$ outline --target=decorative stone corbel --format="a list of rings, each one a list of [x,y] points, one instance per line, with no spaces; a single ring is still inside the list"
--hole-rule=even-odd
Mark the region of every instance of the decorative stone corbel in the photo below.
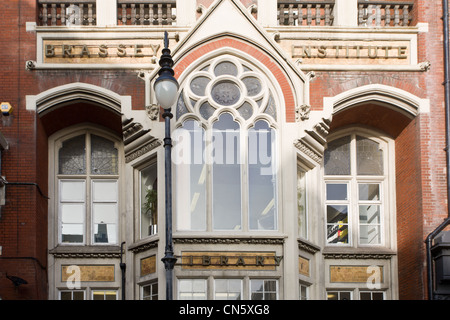
[[[307,120],[309,119],[310,109],[311,111],[311,106],[307,104],[303,104],[301,105],[296,107],[295,113],[296,115],[296,120],[297,122]]]
[[[423,61],[425,62],[421,62],[419,65],[419,66],[422,71],[426,71],[430,70],[431,66],[431,63],[428,61]]]

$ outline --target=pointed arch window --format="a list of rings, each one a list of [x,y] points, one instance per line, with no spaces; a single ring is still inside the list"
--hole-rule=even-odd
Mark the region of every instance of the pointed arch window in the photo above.
[[[232,231],[277,230],[278,226],[276,122],[277,118],[275,90],[259,68],[245,61],[230,55],[223,55],[201,65],[184,80],[175,111],[178,127],[174,134],[175,173],[177,182],[176,211],[177,230]]]

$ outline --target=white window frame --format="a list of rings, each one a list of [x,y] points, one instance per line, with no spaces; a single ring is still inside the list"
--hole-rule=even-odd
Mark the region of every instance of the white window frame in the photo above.
[[[58,290],[58,299],[61,300],[61,294],[64,292],[70,292],[71,294],[71,301],[75,301],[73,299],[73,293],[76,292],[82,292],[83,294],[83,300],[86,300],[86,290],[82,289],[76,289],[72,290],[68,289],[60,289],[62,290]]]
[[[249,299],[252,300],[256,300],[251,298],[253,293],[252,288],[252,282],[261,281],[263,281],[263,296],[265,296],[266,292],[264,288],[265,281],[275,281],[276,289],[275,288],[276,292],[275,291],[276,296],[275,300],[278,300],[279,298],[279,280],[274,278],[265,278],[261,279],[255,278],[251,278],[249,282]],[[262,299],[265,300],[267,299]]]
[[[54,177],[55,195],[56,202],[54,206],[56,211],[57,227],[57,244],[67,246],[94,245],[106,246],[117,245],[120,241],[119,227],[120,195],[120,174],[122,170],[122,166],[120,142],[115,138],[102,131],[89,127],[73,128],[68,134],[62,135],[49,145],[50,154],[53,154],[53,166],[49,167],[54,171],[48,173]],[[94,232],[93,193],[93,182],[102,180],[115,181],[117,188],[117,193],[115,218],[115,226],[116,242],[100,243],[102,242],[95,242]],[[61,192],[61,181],[84,181],[85,185],[84,213],[83,220],[83,242],[62,242],[62,217],[60,196]],[[109,175],[97,174],[93,174],[89,172],[91,155],[91,135],[95,135],[113,142],[118,152],[118,174]],[[84,134],[86,143],[85,147],[86,161],[86,173],[77,175],[63,174],[59,174],[59,150],[63,147],[63,142]]]
[[[91,300],[94,300],[94,294],[97,292],[103,292],[103,296],[104,298],[106,297],[105,293],[108,292],[114,292],[115,294],[115,300],[118,300],[118,290],[114,289],[92,289],[90,294]],[[103,299],[103,301],[106,301],[106,299]]]
[[[156,294],[153,290],[155,285],[159,285],[157,281],[153,281],[148,283],[147,283],[140,286],[140,300],[158,300],[158,292],[156,289]],[[150,295],[148,296],[144,296],[144,288],[146,287],[150,287]],[[156,297],[156,299],[153,299],[153,297]],[[149,298],[151,299],[148,299]]]
[[[136,168],[138,185],[137,186],[137,203],[139,218],[137,234],[139,239],[147,238],[159,234],[159,217],[158,215],[156,219],[156,225],[150,225],[152,228],[152,233],[148,235],[143,235],[142,224],[142,215],[144,214],[142,211],[143,204],[145,201],[145,196],[143,199],[142,184],[142,176],[144,171],[151,168],[151,167],[155,167],[156,173],[156,178],[158,181],[158,165],[157,156],[155,155],[145,163],[145,165]],[[158,206],[160,195],[159,186],[157,185],[156,189],[158,198],[156,212],[159,216],[159,210]]]
[[[204,287],[205,289],[203,293],[204,293],[204,299],[197,299],[200,300],[207,300],[208,298],[208,283],[207,279],[199,278],[184,278],[182,279],[178,279],[178,286],[177,295],[179,300],[183,299],[181,297],[182,292],[183,293],[191,293],[193,296],[195,292],[194,290],[188,291],[190,292],[186,291],[181,292],[181,283],[184,281],[190,281],[193,288],[194,281],[202,282],[204,283]],[[188,299],[184,298],[184,299],[189,300],[191,300],[192,299]]]
[[[214,278],[214,300],[229,300],[227,299],[217,299],[217,282],[218,280],[235,281],[240,281],[240,290],[239,295],[240,293],[240,299],[237,300],[243,300],[243,279],[239,278]],[[229,292],[230,293],[228,289],[226,292],[220,292],[222,293],[226,293],[228,297]],[[228,284],[227,282],[227,286],[228,288]]]
[[[350,151],[351,161],[351,171],[356,169],[356,136],[364,137],[379,143],[380,148],[383,152],[383,175],[376,176],[364,175],[357,176],[356,172],[352,171],[350,175],[325,175],[325,169],[322,165],[323,177],[323,183],[325,226],[324,225],[326,246],[370,247],[390,247],[395,245],[391,239],[391,234],[395,228],[395,156],[394,141],[385,135],[362,128],[355,127],[340,131],[330,136],[327,141],[332,141],[347,136],[351,136],[351,147]],[[349,198],[348,205],[348,222],[349,238],[348,243],[344,244],[340,243],[328,243],[327,232],[327,204],[333,201],[327,201],[326,194],[326,187],[327,183],[348,183],[348,194]],[[361,244],[360,239],[359,207],[358,186],[359,183],[380,183],[380,243],[376,244]]]

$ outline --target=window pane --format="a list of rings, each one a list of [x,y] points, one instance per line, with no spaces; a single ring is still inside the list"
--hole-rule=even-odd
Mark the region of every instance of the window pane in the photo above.
[[[82,243],[84,240],[84,234],[85,206],[85,181],[83,180],[78,181],[68,180],[60,180],[60,195],[59,193],[60,202],[59,206],[61,223],[61,241],[64,243]]]
[[[273,300],[277,299],[277,281],[275,280],[251,280],[251,300]]]
[[[141,171],[140,176],[140,200],[141,216],[140,214],[141,222],[141,238],[157,233],[157,217],[158,213],[157,198],[157,164],[155,163]]]
[[[60,295],[60,299],[63,300],[72,300],[72,296],[71,292],[61,292]]]
[[[59,174],[68,174],[72,175],[81,174],[85,174],[86,170],[85,135],[81,135],[63,142],[62,148],[59,151]]]
[[[330,291],[328,292],[327,293],[327,300],[350,300],[351,298],[351,292],[343,291]]]
[[[220,81],[213,85],[211,91],[211,95],[213,100],[220,105],[225,106],[230,106],[236,104],[239,100],[241,96],[241,91],[238,85],[234,82],[226,80],[228,81]]]
[[[248,166],[249,184],[249,219],[250,229],[255,230],[275,230],[277,227],[276,222],[277,216],[276,181],[276,175],[275,156],[273,146],[274,146],[275,134],[266,121],[257,121],[253,129],[249,130],[248,153],[249,162]]]
[[[191,82],[190,86],[191,90],[195,95],[200,96],[205,96],[205,91],[207,84],[211,81],[208,77],[202,76],[197,76],[199,77],[195,77]]]
[[[380,226],[378,225],[360,225],[360,243],[363,244],[369,244],[371,245],[380,244],[381,242]]]
[[[356,141],[357,167],[357,175],[383,175],[383,152],[380,148],[379,144],[372,140],[365,138],[357,136]]]
[[[379,224],[380,222],[380,206],[378,205],[360,205],[359,208],[359,215],[360,223],[369,224]]]
[[[358,185],[359,195],[359,200],[366,201],[379,201],[380,199],[380,185],[378,184],[360,184]]]
[[[92,209],[94,229],[94,243],[117,243],[117,231],[118,209],[117,199],[118,199],[117,180],[92,180],[93,198]]]
[[[91,173],[93,174],[118,175],[118,150],[114,146],[114,142],[104,138],[95,135],[91,135]]]
[[[240,140],[239,124],[235,122],[230,114],[226,113],[221,115],[219,121],[214,124],[213,129],[213,152],[212,156],[213,164],[212,170],[213,188],[212,205],[213,203],[213,228],[216,230],[241,230],[241,195]]]
[[[206,281],[202,279],[179,279],[179,299],[184,300],[206,300]]]
[[[215,279],[215,300],[240,300],[241,296],[242,280],[236,279]]]
[[[297,169],[297,201],[298,223],[298,231],[300,236],[307,239],[307,213],[306,190],[306,174],[299,166]]]
[[[328,243],[348,243],[348,207],[345,205],[327,205],[327,239]]]
[[[246,77],[242,79],[242,80],[247,89],[247,94],[250,96],[254,96],[258,95],[261,91],[262,89],[262,85],[259,79],[255,77]]]
[[[205,102],[200,106],[199,111],[202,117],[206,120],[207,120],[212,116],[215,111],[215,109],[207,102]]]
[[[85,184],[84,180],[77,181],[69,180],[61,180],[60,183],[60,201],[63,202],[84,202],[85,200]]]
[[[329,142],[324,154],[325,172],[326,175],[351,175],[350,164],[350,135],[342,138]]]
[[[327,195],[326,198],[328,200],[338,200],[343,201],[348,200],[347,184],[342,184],[328,183],[326,186]]]
[[[204,160],[205,146],[205,134],[203,129],[200,124],[195,121],[186,121],[182,128],[175,130],[174,137],[173,160],[175,164],[175,173],[177,181],[175,185],[176,196],[177,230],[206,230],[206,165]]]
[[[93,201],[96,202],[116,202],[118,197],[117,183],[115,180],[109,181],[105,180],[101,181],[102,180],[95,180],[97,181],[93,181]]]
[[[235,64],[230,62],[221,62],[215,67],[214,72],[216,76],[225,75],[230,75],[235,76],[238,74],[238,70]]]

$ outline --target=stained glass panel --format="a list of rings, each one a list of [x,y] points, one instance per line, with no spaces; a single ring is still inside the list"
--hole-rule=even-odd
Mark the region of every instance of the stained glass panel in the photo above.
[[[356,139],[357,170],[357,175],[383,175],[383,152],[380,148],[379,144],[376,142],[367,138],[357,136]]]
[[[118,175],[118,150],[114,146],[114,142],[99,136],[91,135],[91,174]]]
[[[216,76],[224,75],[228,75],[237,76],[238,72],[238,70],[235,64],[230,62],[221,62],[215,67],[214,71]]]
[[[324,157],[325,165],[325,175],[351,175],[350,164],[350,136],[347,136],[328,143],[328,147],[325,151]]]
[[[59,151],[59,174],[67,174],[72,175],[81,174],[85,174],[86,172],[85,135],[81,135],[68,140],[63,143],[62,147]]]
[[[237,84],[231,81],[220,81],[213,86],[211,93],[213,100],[219,104],[225,106],[229,106],[233,105],[239,101],[241,94],[240,89]]]

